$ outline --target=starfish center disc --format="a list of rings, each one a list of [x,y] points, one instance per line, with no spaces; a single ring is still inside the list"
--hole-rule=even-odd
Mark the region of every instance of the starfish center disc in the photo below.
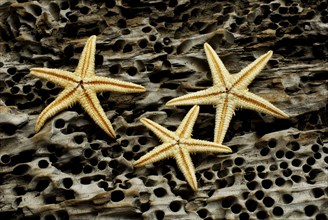
[[[80,87],[80,85],[82,89],[84,89],[83,82],[83,80],[80,80],[78,84],[78,87]]]

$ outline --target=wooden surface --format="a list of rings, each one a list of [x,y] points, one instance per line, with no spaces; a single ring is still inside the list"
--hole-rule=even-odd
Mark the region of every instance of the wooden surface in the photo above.
[[[30,218],[41,219],[133,219],[302,219],[328,219],[328,213],[328,125],[327,111],[328,89],[328,66],[327,62],[328,46],[327,3],[323,1],[238,1],[233,4],[228,1],[105,1],[70,3],[63,1],[37,1],[22,3],[8,0],[0,2],[0,219]],[[175,161],[170,159],[135,169],[131,164],[159,143],[155,136],[140,123],[139,118],[146,117],[172,130],[178,126],[190,107],[166,107],[165,103],[175,97],[210,87],[212,82],[203,46],[207,41],[216,51],[230,72],[236,73],[270,49],[275,53],[266,67],[249,87],[251,91],[267,99],[290,116],[287,121],[247,110],[237,110],[231,122],[224,143],[234,150],[231,154],[199,154],[192,156],[195,167],[199,190],[193,192],[176,166]],[[86,40],[90,35],[97,35],[96,74],[137,83],[145,86],[148,92],[137,94],[99,93],[98,97],[118,136],[116,140],[110,139],[78,105],[64,111],[48,121],[37,135],[34,131],[34,125],[40,113],[60,92],[62,88],[29,75],[29,69],[33,67],[48,67],[74,71]],[[200,114],[194,128],[193,138],[213,140],[215,109],[211,106],[201,106]]]

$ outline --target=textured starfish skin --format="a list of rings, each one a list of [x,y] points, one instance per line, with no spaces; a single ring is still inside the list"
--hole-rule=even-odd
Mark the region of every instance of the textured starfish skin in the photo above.
[[[157,137],[164,143],[159,145],[136,161],[135,161],[133,165],[137,167],[152,163],[171,157],[175,158],[176,161],[179,168],[185,177],[187,181],[193,190],[197,190],[197,183],[195,173],[195,169],[190,156],[190,153],[203,152],[232,152],[230,148],[216,143],[202,140],[192,139],[191,135],[193,127],[198,115],[199,111],[199,106],[194,106],[187,114],[175,132],[173,132],[150,120],[142,117],[141,121],[147,128],[154,132]]]
[[[209,44],[205,43],[204,47],[211,71],[213,80],[213,86],[208,89],[189,94],[171,100],[165,104],[170,106],[175,105],[216,105],[216,113],[214,137],[214,142],[221,144],[227,131],[230,122],[236,108],[240,107],[268,114],[281,118],[288,118],[289,116],[266,100],[248,91],[247,87],[260,72],[272,56],[272,51],[269,51],[265,54],[261,56],[238,73],[239,74],[231,75],[230,74],[218,56]]]
[[[90,116],[107,134],[113,138],[115,138],[115,132],[102,107],[95,93],[100,92],[109,91],[126,93],[141,92],[145,91],[144,87],[136,84],[108,78],[95,75],[95,62],[96,40],[96,36],[91,36],[88,40],[82,52],[77,68],[73,73],[68,71],[56,69],[44,68],[32,68],[30,73],[35,76],[52,82],[64,88],[64,89],[55,100],[42,111],[35,125],[35,131],[38,132],[47,120],[59,112],[69,107],[78,102],[81,104],[81,105]]]

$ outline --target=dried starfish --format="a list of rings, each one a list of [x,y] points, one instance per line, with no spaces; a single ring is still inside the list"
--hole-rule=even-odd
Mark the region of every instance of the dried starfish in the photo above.
[[[142,117],[141,121],[146,127],[155,133],[159,138],[164,143],[156,147],[138,160],[134,162],[134,166],[139,167],[148,164],[153,163],[166,158],[173,157],[177,162],[177,164],[190,186],[195,190],[197,189],[197,183],[195,173],[195,169],[193,164],[189,153],[204,152],[231,152],[231,148],[219,144],[207,141],[194,139],[191,138],[192,129],[197,118],[199,111],[199,106],[194,106],[187,114],[175,132],[173,132],[150,120]]]
[[[260,72],[264,67],[272,55],[272,51],[269,51],[265,54],[261,56],[238,73],[231,76],[218,56],[209,44],[205,43],[204,47],[212,74],[213,82],[213,86],[208,89],[189,94],[170,100],[166,105],[193,105],[197,104],[202,105],[216,105],[215,133],[214,142],[221,144],[227,131],[234,111],[237,107],[241,107],[273,115],[282,118],[288,118],[289,116],[264,99],[248,91],[247,87]]]
[[[47,120],[59,112],[71,106],[77,102],[79,102],[84,109],[91,117],[107,134],[113,138],[115,138],[115,132],[103,109],[102,108],[96,94],[98,92],[110,91],[126,93],[141,92],[145,91],[144,87],[136,84],[108,78],[95,75],[95,60],[96,40],[96,36],[91,36],[87,41],[80,58],[75,72],[71,72],[63,70],[46,68],[32,68],[30,73],[40,78],[48,80],[64,88],[64,89],[54,101],[42,111],[36,123],[35,130],[37,133]]]

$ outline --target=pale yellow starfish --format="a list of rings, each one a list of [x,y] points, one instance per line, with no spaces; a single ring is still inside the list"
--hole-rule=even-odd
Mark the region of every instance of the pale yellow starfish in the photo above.
[[[88,40],[82,52],[77,68],[73,73],[68,71],[56,69],[42,68],[32,68],[30,73],[35,76],[52,82],[64,88],[64,89],[54,101],[42,111],[36,123],[35,130],[37,133],[47,120],[59,112],[71,106],[78,101],[81,105],[90,116],[107,134],[113,138],[115,138],[115,132],[103,109],[102,108],[96,94],[98,92],[110,91],[126,93],[141,92],[145,91],[144,87],[136,84],[108,78],[95,75],[95,62],[96,40],[96,36],[91,36]]]
[[[269,60],[272,55],[272,50],[261,56],[238,73],[231,76],[218,56],[209,44],[205,43],[204,47],[212,74],[213,82],[213,86],[208,89],[189,94],[170,100],[166,105],[193,105],[197,104],[202,105],[215,105],[216,111],[214,142],[221,144],[222,143],[235,109],[241,107],[273,115],[282,118],[288,118],[288,115],[283,112],[264,99],[248,91],[247,87],[260,72]]]
[[[185,177],[190,186],[195,190],[197,189],[197,183],[195,173],[195,169],[193,164],[189,153],[204,152],[231,152],[231,148],[216,143],[202,140],[192,139],[191,135],[193,127],[198,115],[199,111],[199,106],[194,106],[187,114],[175,132],[173,132],[150,120],[142,117],[141,121],[146,127],[155,133],[164,144],[159,145],[136,161],[135,161],[133,165],[137,167],[156,162],[163,159],[171,157],[175,158],[176,161],[179,168]]]

